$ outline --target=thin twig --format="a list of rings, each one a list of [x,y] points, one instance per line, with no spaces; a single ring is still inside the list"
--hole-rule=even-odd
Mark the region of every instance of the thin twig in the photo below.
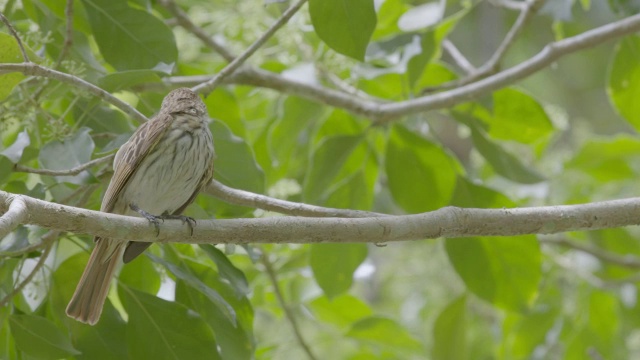
[[[458,67],[459,67],[467,74],[474,74],[477,70],[469,61],[458,49],[450,40],[444,39],[442,42],[442,47],[450,56],[454,61]]]
[[[16,295],[30,282],[38,271],[43,267],[48,256],[55,242],[54,241],[59,233],[58,231],[50,231],[43,236],[43,241],[46,245],[38,261],[30,273],[8,294],[0,300],[0,308],[4,307]]]
[[[356,210],[329,208],[306,204],[287,201],[228,187],[213,179],[210,184],[205,188],[204,192],[224,201],[232,204],[271,211],[294,216],[313,217],[337,217],[354,218],[387,216],[385,214]]]
[[[75,0],[67,0],[65,10],[66,25],[65,38],[62,48],[60,52],[57,60],[53,68],[55,69],[59,68],[59,67],[69,51],[73,43],[73,19],[74,9],[73,5]]]
[[[53,176],[72,176],[76,175],[85,170],[95,165],[111,160],[116,154],[110,154],[105,156],[92,160],[86,163],[82,164],[70,169],[63,170],[59,170],[39,169],[27,167],[19,164],[14,164],[14,170],[18,172],[22,172]]]
[[[324,87],[295,80],[267,71],[246,66],[239,69],[227,78],[224,82],[272,89],[284,94],[292,94],[316,102],[343,109],[357,115],[369,118],[376,124],[384,124],[401,118],[408,115],[446,108],[470,101],[478,97],[512,84],[545,68],[564,56],[640,31],[640,13],[623,19],[547,45],[537,54],[522,63],[470,84],[454,89],[410,100],[395,102],[386,102],[382,100],[369,100]],[[198,75],[165,78],[163,83],[140,84],[135,89],[156,90],[170,88],[177,86],[193,86],[212,77]]]
[[[629,268],[640,269],[640,258],[629,255],[620,255],[605,250],[598,247],[573,241],[563,237],[540,237],[539,241],[543,243],[559,245],[587,253],[605,262]]]
[[[141,123],[148,121],[146,117],[132,106],[114,96],[110,93],[97,86],[92,84],[81,78],[33,63],[4,63],[0,65],[0,73],[20,72],[27,75],[38,76],[54,79],[86,91],[99,98],[115,106],[138,122]]]
[[[500,63],[507,52],[521,32],[528,21],[537,10],[539,6],[544,0],[528,0],[522,8],[518,17],[501,43],[487,62],[477,69],[468,73],[468,76],[439,85],[435,87],[424,89],[423,94],[437,90],[453,89],[473,82],[477,80],[496,73],[499,69]],[[458,61],[461,59],[453,58]]]
[[[188,15],[172,0],[160,0],[159,3],[169,11],[175,18],[180,26],[194,34],[198,38],[209,47],[221,55],[226,60],[229,62],[233,61],[235,57],[225,46],[217,42],[214,38],[210,36],[201,28],[192,22]]]
[[[0,19],[7,27],[12,36],[16,39],[24,60],[24,62],[29,63],[30,63],[30,60],[27,53],[22,41],[21,40],[16,31],[7,18],[0,11]]]
[[[284,312],[287,319],[290,324],[297,341],[309,359],[315,360],[317,359],[309,346],[306,342],[299,327],[296,317],[288,303],[285,300],[279,285],[277,275],[272,264],[268,258],[267,252],[263,251],[261,258],[261,261],[271,282],[277,299]]]
[[[16,196],[9,199],[10,203],[8,210],[4,214],[0,215],[0,240],[4,238],[8,234],[21,224],[24,223],[28,216],[28,210],[25,200],[20,196]]]
[[[288,22],[289,19],[305,4],[307,0],[298,0],[298,2],[287,9],[277,21],[259,38],[244,51],[241,55],[237,57],[210,80],[192,88],[193,91],[198,92],[210,93],[212,91],[221,83],[221,81],[232,73],[238,68],[268,40],[279,29]]]

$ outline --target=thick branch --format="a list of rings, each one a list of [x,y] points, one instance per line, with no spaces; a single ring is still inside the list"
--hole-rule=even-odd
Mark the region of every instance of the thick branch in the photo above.
[[[4,202],[9,202],[8,210],[4,214],[0,216],[0,240],[2,239],[11,232],[19,225],[27,220],[28,214],[28,210],[24,199],[20,196],[4,198]]]
[[[133,107],[125,102],[115,97],[108,92],[78,77],[51,69],[34,63],[9,63],[5,64],[0,64],[0,73],[20,72],[27,75],[37,76],[54,79],[73,86],[77,88],[82,89],[115,106],[140,123],[142,123],[148,120],[145,116]]]
[[[321,218],[275,217],[251,219],[199,220],[191,237],[188,227],[179,220],[166,220],[161,226],[160,234],[156,237],[156,229],[145,219],[98,212],[52,203],[21,195],[16,195],[0,191],[0,212],[7,208],[6,199],[18,196],[23,198],[29,211],[27,223],[58,230],[89,234],[101,237],[125,240],[130,239],[153,242],[212,243],[308,243],[331,242],[360,242],[377,243],[426,239],[442,237],[449,238],[477,236],[508,236],[528,234],[549,234],[570,231],[603,229],[640,224],[640,198],[634,198],[576,205],[550,206],[507,209],[480,209],[447,207],[431,212],[413,215],[358,218]]]

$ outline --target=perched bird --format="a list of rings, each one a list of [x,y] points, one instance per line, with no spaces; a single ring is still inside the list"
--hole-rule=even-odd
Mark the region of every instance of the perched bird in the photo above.
[[[101,211],[111,213],[134,216],[143,216],[155,224],[158,230],[158,219],[181,218],[192,228],[193,219],[179,216],[195,199],[201,189],[211,180],[213,173],[213,162],[215,155],[212,136],[208,126],[207,108],[198,95],[188,88],[179,88],[169,93],[164,99],[159,113],[149,121],[141,125],[116,154],[113,165],[114,172],[102,202]],[[127,263],[142,253],[151,243],[109,239],[96,237],[94,249],[74,294],[66,310],[67,315],[79,321],[93,325],[98,322],[113,277],[121,261]]]

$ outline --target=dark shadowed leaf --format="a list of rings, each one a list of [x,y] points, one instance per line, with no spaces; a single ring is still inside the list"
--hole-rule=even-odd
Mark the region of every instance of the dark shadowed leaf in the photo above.
[[[58,359],[80,354],[80,352],[73,347],[68,337],[49,320],[43,317],[28,315],[11,315],[9,318],[11,332],[19,349],[25,353],[36,358],[43,359]]]
[[[315,244],[311,245],[310,254],[310,264],[317,283],[323,290],[327,297],[332,298],[348,290],[352,284],[354,272],[366,258],[367,254],[367,245],[358,243],[338,244]]]

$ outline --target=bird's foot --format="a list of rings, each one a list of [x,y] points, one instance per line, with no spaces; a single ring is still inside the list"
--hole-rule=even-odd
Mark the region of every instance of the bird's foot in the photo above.
[[[186,216],[180,215],[175,215],[169,214],[165,212],[159,217],[162,219],[174,219],[181,220],[184,225],[186,223],[189,227],[191,237],[193,234],[194,226],[196,225],[196,221],[194,218]]]
[[[140,208],[135,204],[131,203],[129,206],[131,210],[138,212],[139,214],[153,224],[156,229],[156,236],[158,236],[160,231],[160,228],[159,225],[161,219],[164,223],[164,219],[162,216],[158,216],[151,214],[144,210]]]

